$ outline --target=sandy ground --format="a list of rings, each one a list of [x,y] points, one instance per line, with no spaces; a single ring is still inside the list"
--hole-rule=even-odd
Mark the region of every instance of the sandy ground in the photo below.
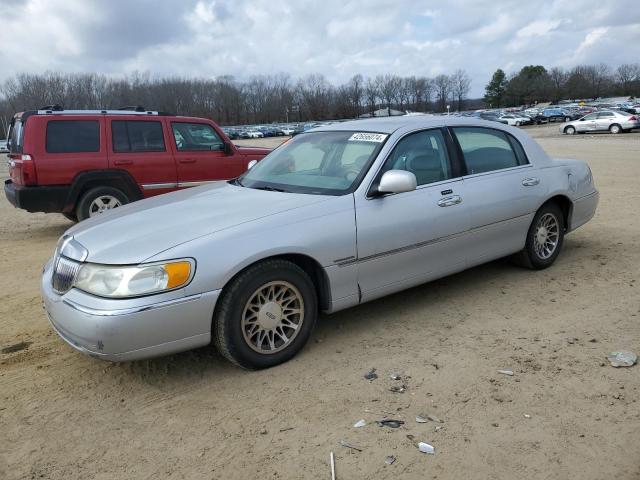
[[[13,208],[1,198],[0,349],[25,341],[29,347],[0,355],[0,479],[175,479],[330,478],[329,453],[335,451],[338,479],[408,478],[451,479],[640,479],[640,366],[617,370],[605,363],[607,352],[625,348],[640,352],[640,215],[640,134],[561,137],[555,125],[528,129],[551,155],[582,158],[590,163],[602,198],[595,220],[567,237],[563,253],[551,269],[531,273],[502,260],[322,319],[307,347],[293,361],[268,371],[248,372],[234,368],[209,348],[156,360],[123,364],[109,364],[83,356],[65,345],[50,329],[41,309],[38,288],[40,268],[53,251],[56,240],[70,225],[61,215],[30,214]],[[373,422],[386,416],[407,422],[399,429],[379,427]],[[419,453],[412,441],[426,441],[435,446],[435,456]],[[417,414],[438,416],[444,423],[415,423]],[[368,382],[362,375],[375,366],[380,378]],[[360,453],[339,445],[343,439],[363,449]],[[390,387],[405,383],[405,393],[391,393]],[[513,377],[497,374],[498,368],[514,370]],[[352,425],[362,418],[369,424],[356,430]],[[267,139],[242,142],[255,145],[273,142]],[[384,464],[388,454],[397,457],[393,465]],[[390,380],[390,373],[399,373],[403,380]]]

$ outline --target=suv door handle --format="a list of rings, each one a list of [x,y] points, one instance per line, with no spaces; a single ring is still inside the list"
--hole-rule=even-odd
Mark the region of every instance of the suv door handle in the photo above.
[[[114,160],[114,165],[131,165],[133,164],[133,160],[125,159],[121,160]]]
[[[525,186],[534,186],[539,184],[540,182],[541,181],[537,178],[530,177],[532,178],[526,178],[522,180],[522,185]]]
[[[194,158],[186,158],[182,159],[179,159],[178,162],[181,163],[186,164],[191,163],[195,163],[196,161],[196,159]]]
[[[452,195],[454,196],[450,196],[442,198],[437,202],[438,206],[443,207],[447,207],[462,203],[462,199],[461,197],[457,195]]]

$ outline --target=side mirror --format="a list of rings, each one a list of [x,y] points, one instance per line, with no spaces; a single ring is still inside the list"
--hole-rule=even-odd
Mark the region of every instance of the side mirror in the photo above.
[[[375,193],[384,194],[392,193],[392,194],[412,191],[417,188],[417,181],[415,175],[410,172],[402,170],[389,170],[383,174]]]
[[[230,155],[233,153],[233,148],[230,142],[224,142],[223,150],[225,154]]]
[[[249,162],[247,166],[247,170],[249,170],[255,166],[258,162],[258,160],[254,159]]]

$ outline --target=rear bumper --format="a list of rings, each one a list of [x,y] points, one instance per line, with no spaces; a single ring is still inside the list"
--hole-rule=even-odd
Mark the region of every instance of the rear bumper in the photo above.
[[[4,186],[5,195],[8,200],[14,207],[23,209],[32,212],[58,213],[63,211],[69,194],[69,186],[27,186],[15,185],[12,180],[6,180]]]
[[[573,204],[573,209],[571,217],[569,231],[572,231],[588,222],[588,221],[592,219],[595,214],[599,199],[599,192],[595,189],[592,193],[574,201]]]

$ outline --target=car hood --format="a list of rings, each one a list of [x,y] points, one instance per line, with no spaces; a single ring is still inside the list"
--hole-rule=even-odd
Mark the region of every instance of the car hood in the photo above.
[[[287,211],[329,200],[334,197],[326,196],[265,191],[230,185],[225,181],[171,193],[132,203],[85,221],[71,228],[67,233],[88,250],[87,261],[110,264],[135,264],[185,242],[248,222]]]

